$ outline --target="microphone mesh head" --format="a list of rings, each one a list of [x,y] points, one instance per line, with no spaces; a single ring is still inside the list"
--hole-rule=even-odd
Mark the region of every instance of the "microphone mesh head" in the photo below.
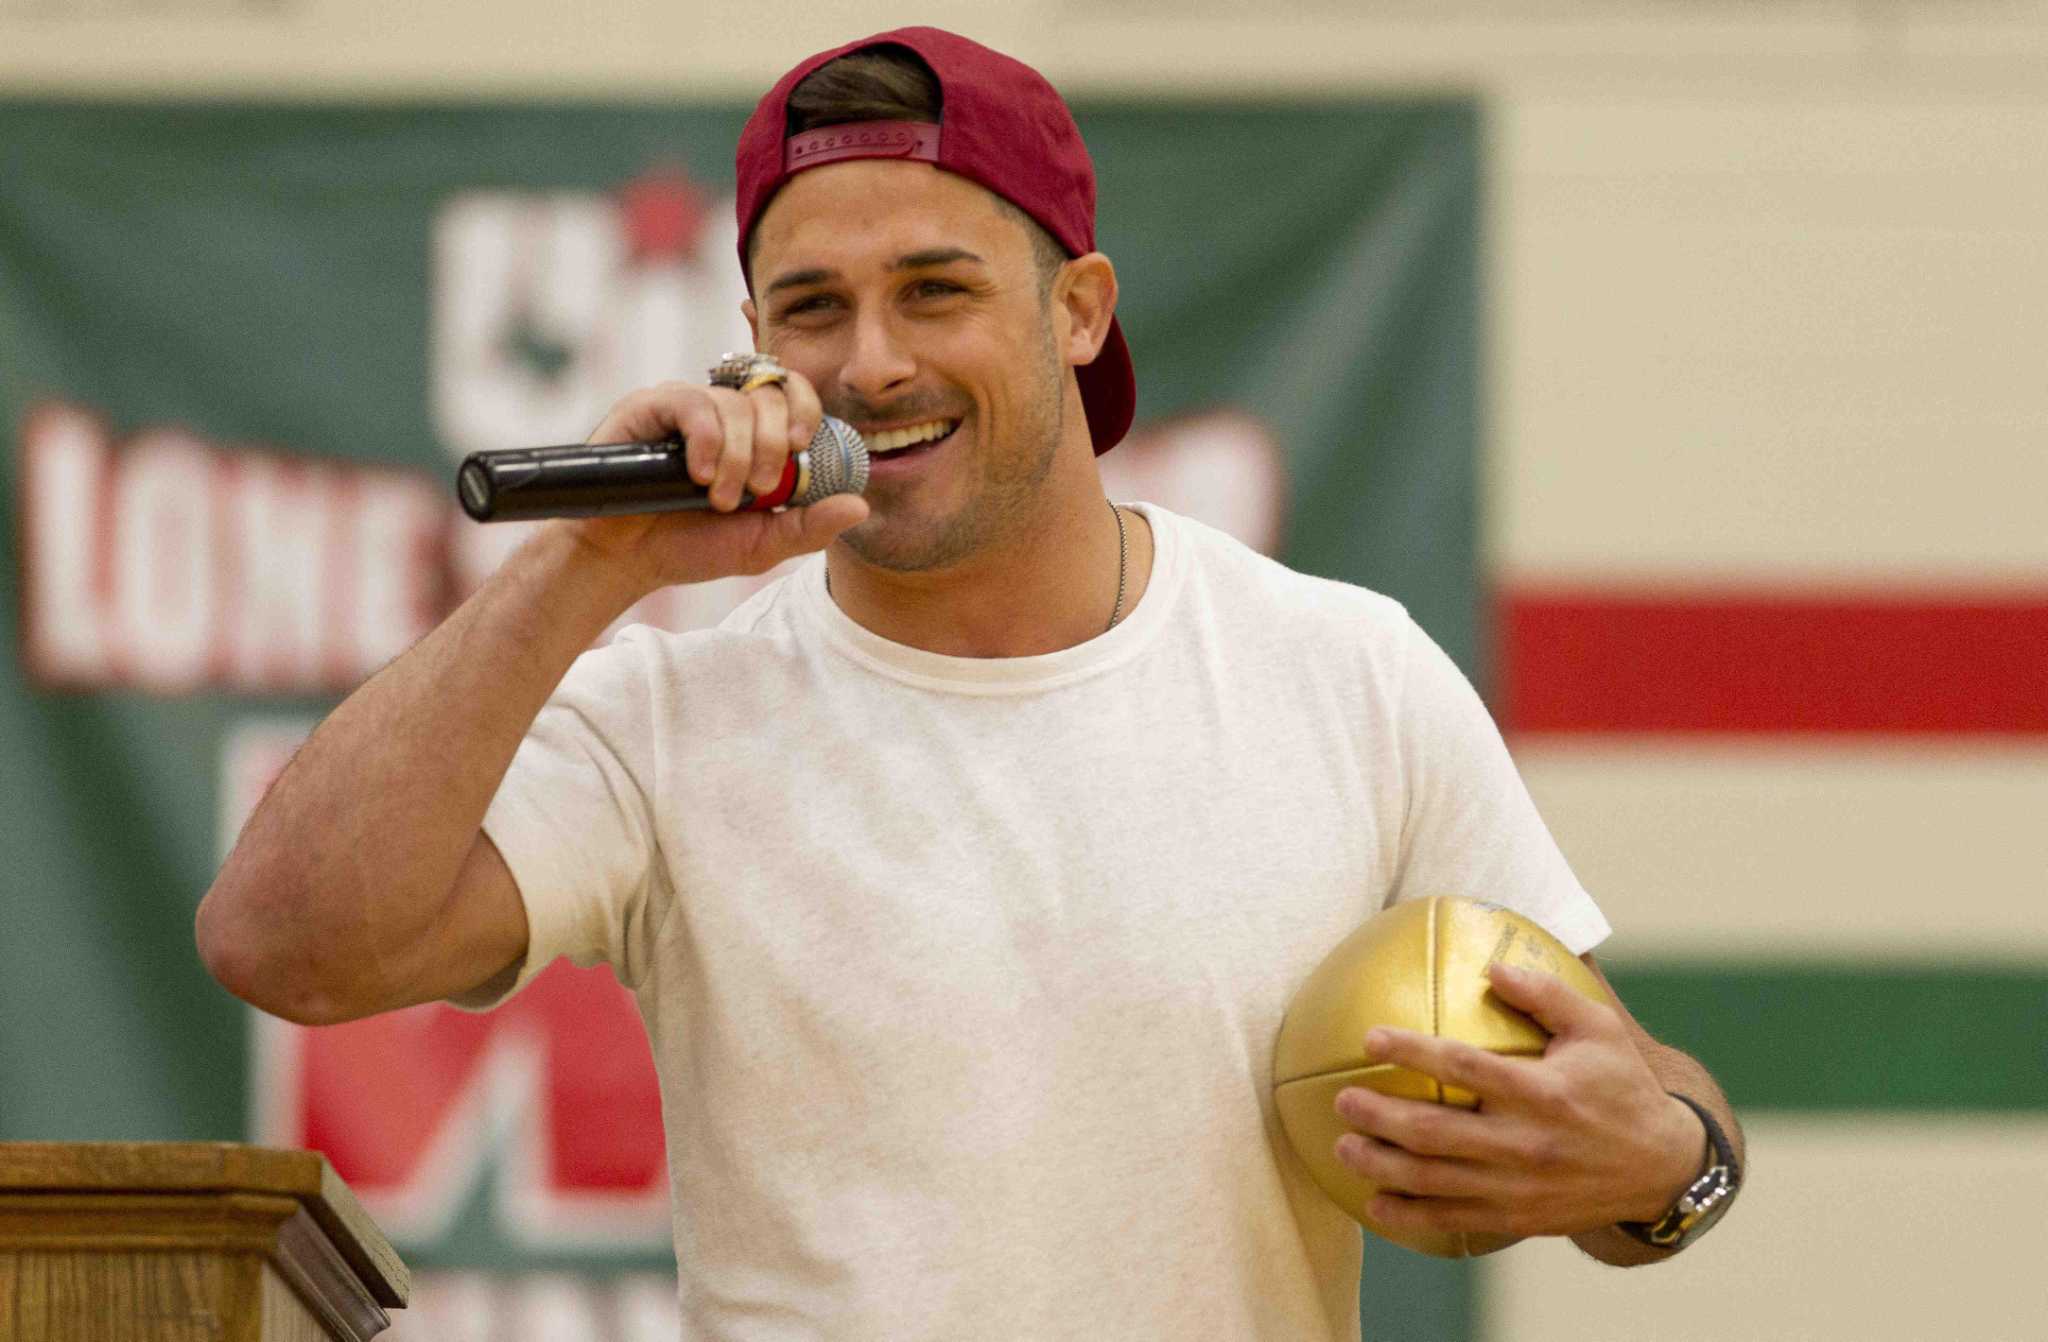
[[[828,416],[823,418],[809,446],[809,476],[806,489],[788,501],[793,505],[807,505],[831,494],[864,492],[869,476],[869,454],[861,437],[849,424]]]

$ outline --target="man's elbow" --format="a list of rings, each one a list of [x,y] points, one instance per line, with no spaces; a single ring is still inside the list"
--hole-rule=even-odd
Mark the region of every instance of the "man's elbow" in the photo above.
[[[269,946],[247,919],[237,918],[231,910],[231,901],[218,883],[202,900],[195,915],[195,939],[200,959],[209,974],[229,993],[260,1010],[297,1024],[313,1026],[336,1024],[372,1013],[355,1008],[324,986],[318,966],[303,953]]]

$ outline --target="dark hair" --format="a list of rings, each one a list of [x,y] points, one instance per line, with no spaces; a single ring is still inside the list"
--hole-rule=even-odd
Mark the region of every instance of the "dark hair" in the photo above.
[[[908,48],[896,44],[865,48],[827,63],[795,85],[786,102],[786,130],[789,135],[824,126],[876,120],[895,120],[937,123],[942,119],[942,92],[937,78],[924,61]]]
[[[938,79],[921,57],[905,46],[886,44],[862,49],[827,63],[799,82],[787,97],[787,134],[833,125],[884,120],[942,123],[942,92]],[[1062,245],[1038,222],[1006,198],[995,195],[998,205],[1024,225],[1030,237],[1042,296],[1050,294],[1053,279],[1068,256]]]

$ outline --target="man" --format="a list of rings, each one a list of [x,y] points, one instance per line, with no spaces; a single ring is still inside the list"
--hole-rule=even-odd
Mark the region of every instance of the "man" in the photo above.
[[[1162,508],[1108,503],[1094,461],[1128,429],[1136,395],[1111,262],[1094,249],[1093,168],[1059,96],[1028,68],[947,33],[908,28],[810,58],[766,95],[738,145],[740,238],[757,349],[745,389],[668,384],[626,397],[592,440],[685,439],[692,471],[722,510],[769,488],[825,412],[853,422],[876,452],[869,489],[780,513],[552,522],[441,627],[334,711],[262,804],[198,914],[206,963],[231,991],[292,1020],[329,1022],[441,998],[490,1005],[561,956],[609,963],[639,1000],[661,1078],[685,1324],[702,1337],[1355,1338],[1360,1238],[1281,1141],[1269,1093],[1273,1037],[1293,990],[1333,945],[1388,900],[1442,892],[1478,894],[1529,913],[1583,953],[1608,929],[1548,837],[1471,687],[1394,602],[1294,573]],[[1388,1189],[1372,1210],[1391,1225],[1569,1235],[1608,1262],[1663,1257],[1643,1239],[1740,1134],[1699,1064],[1648,1039],[1622,1006],[1592,1007],[1547,978],[1501,973],[1495,988],[1556,1033],[1544,1060],[1512,1062],[1396,1032],[1370,1046],[1484,1096],[1478,1115],[1346,1091],[1344,1158]],[[637,629],[578,657],[632,601],[660,585],[755,571],[824,548],[713,631],[677,637]],[[1677,1243],[1698,1218],[1680,1213],[1649,1237]]]

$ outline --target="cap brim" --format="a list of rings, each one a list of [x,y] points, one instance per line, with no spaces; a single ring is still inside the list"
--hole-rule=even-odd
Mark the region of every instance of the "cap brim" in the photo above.
[[[1100,455],[1116,445],[1127,433],[1134,419],[1136,400],[1135,374],[1130,352],[1119,322],[1113,318],[1104,345],[1093,362],[1076,368],[1076,376],[1096,454]]]

